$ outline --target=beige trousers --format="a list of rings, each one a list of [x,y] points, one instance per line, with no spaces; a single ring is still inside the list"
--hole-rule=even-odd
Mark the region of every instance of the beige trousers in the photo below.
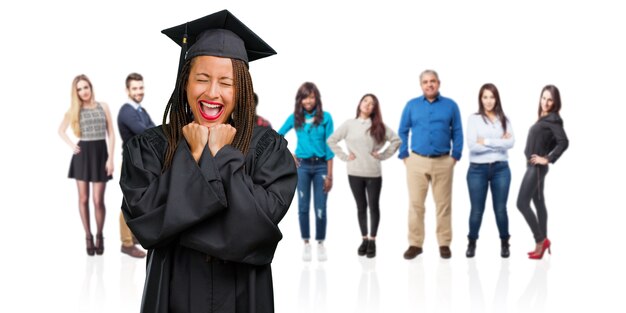
[[[437,225],[436,230],[439,246],[449,246],[452,239],[451,218],[451,208],[452,190],[453,172],[455,161],[451,156],[444,156],[436,158],[429,158],[420,156],[411,152],[405,163],[407,171],[407,180],[409,196],[409,207],[408,222],[409,230],[408,239],[411,246],[423,247],[424,238],[424,224],[425,202],[429,186],[432,182],[432,192],[436,207],[436,219]]]
[[[123,213],[120,212],[119,222],[120,226],[120,235],[121,241],[123,246],[128,247],[133,246],[134,244],[133,239],[133,235],[131,231],[127,225],[124,218]]]

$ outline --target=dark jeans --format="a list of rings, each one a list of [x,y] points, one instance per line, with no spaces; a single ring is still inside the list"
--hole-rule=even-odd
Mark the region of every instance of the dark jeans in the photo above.
[[[517,206],[531,229],[533,233],[536,243],[542,242],[547,236],[547,210],[545,205],[544,190],[544,185],[545,177],[548,172],[548,165],[533,165],[529,164],[522,181],[517,201]],[[531,200],[534,204],[537,214],[532,211],[530,204]]]
[[[479,232],[485,207],[488,189],[491,189],[492,201],[497,225],[501,239],[508,239],[510,235],[508,229],[507,202],[511,179],[511,173],[507,161],[500,161],[498,162],[482,164],[476,163],[470,163],[467,175],[467,180],[471,206],[471,210],[469,220],[469,229],[468,239],[476,241],[479,237]]]
[[[377,234],[377,230],[379,225],[380,217],[379,201],[382,184],[382,177],[362,177],[349,175],[348,177],[350,186],[357,205],[357,212],[359,224],[362,236],[364,237],[368,235],[367,218],[367,211],[368,203],[369,201],[370,215],[370,236],[374,238]]]
[[[300,165],[298,168],[298,185],[297,183],[299,206],[299,221],[302,239],[306,240],[310,239],[310,227],[309,223],[311,192],[311,187],[313,190],[313,199],[314,205],[316,233],[315,240],[320,241],[325,240],[327,220],[326,211],[327,194],[323,190],[325,178],[327,174],[327,162],[322,159],[311,160],[309,159],[299,159]]]

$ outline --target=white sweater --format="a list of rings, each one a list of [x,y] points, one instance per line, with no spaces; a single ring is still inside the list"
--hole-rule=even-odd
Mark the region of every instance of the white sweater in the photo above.
[[[401,143],[399,136],[392,130],[385,125],[385,141],[378,145],[369,133],[369,129],[371,126],[371,119],[365,120],[358,118],[345,121],[327,140],[328,145],[338,158],[347,162],[347,173],[352,176],[367,177],[378,177],[382,176],[382,170],[380,161],[391,157],[398,149]],[[347,155],[337,143],[344,139],[349,151]],[[354,160],[348,161],[348,157],[350,152],[356,156]],[[388,141],[390,143],[385,150],[381,152],[378,151],[383,148]],[[373,157],[372,152],[379,152],[378,158]]]

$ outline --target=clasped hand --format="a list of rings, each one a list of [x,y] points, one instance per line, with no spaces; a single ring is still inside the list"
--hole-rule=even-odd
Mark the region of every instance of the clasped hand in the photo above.
[[[231,144],[234,139],[237,130],[229,124],[221,124],[210,127],[210,128],[199,124],[195,122],[193,122],[186,125],[182,128],[184,137],[189,145],[192,154],[197,163],[200,158],[204,147],[208,145],[208,147],[211,152],[212,156],[215,156],[221,148],[228,144]]]

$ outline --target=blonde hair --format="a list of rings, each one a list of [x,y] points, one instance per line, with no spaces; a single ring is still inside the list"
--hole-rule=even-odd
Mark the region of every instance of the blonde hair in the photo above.
[[[67,113],[69,115],[71,128],[76,136],[79,137],[81,136],[80,123],[80,110],[82,106],[82,101],[78,94],[77,88],[77,84],[81,81],[87,82],[90,88],[91,92],[91,99],[93,102],[94,96],[93,87],[91,82],[87,76],[82,73],[74,78],[72,83],[71,96],[71,104],[70,108]]]

